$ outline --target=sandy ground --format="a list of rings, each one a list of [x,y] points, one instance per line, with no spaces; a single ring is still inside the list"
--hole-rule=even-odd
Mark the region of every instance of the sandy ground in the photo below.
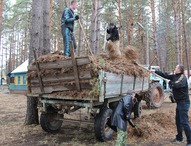
[[[3,146],[113,146],[115,143],[115,138],[116,134],[114,134],[113,140],[103,143],[99,142],[95,139],[93,125],[82,125],[74,123],[70,123],[68,122],[63,124],[62,130],[57,134],[49,134],[43,131],[39,125],[24,126],[24,122],[26,109],[26,97],[22,95],[13,94],[9,94],[6,88],[4,86],[4,90],[0,89],[0,145]],[[173,128],[169,132],[165,130],[164,122],[161,129],[155,129],[154,136],[151,132],[151,138],[139,137],[134,137],[130,136],[126,142],[131,146],[173,146],[169,141],[175,137],[176,132],[175,125],[169,125]],[[160,109],[151,110],[149,109],[143,109],[143,115],[146,116],[148,115],[151,116],[157,113],[173,113],[172,115],[174,116],[174,114],[176,104],[171,103],[167,97],[164,103]],[[187,145],[185,141],[182,146]],[[149,124],[149,121],[143,121],[146,122]],[[149,126],[152,127],[152,124]]]

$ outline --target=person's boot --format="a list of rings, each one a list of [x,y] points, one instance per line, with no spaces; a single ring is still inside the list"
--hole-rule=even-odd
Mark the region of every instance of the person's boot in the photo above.
[[[176,144],[182,144],[183,142],[183,140],[177,140],[176,138],[172,140],[171,143]]]

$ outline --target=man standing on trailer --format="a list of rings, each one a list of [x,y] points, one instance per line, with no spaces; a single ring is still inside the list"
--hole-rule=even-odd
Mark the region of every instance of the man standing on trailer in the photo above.
[[[107,28],[107,33],[111,35],[109,36],[111,37],[107,38],[107,41],[111,40],[113,43],[117,45],[118,48],[119,46],[119,33],[117,28],[115,24],[114,23],[110,23],[109,26],[108,30]]]
[[[68,56],[69,57],[71,56],[70,51],[70,41],[72,41],[74,48],[75,49],[76,49],[76,45],[75,38],[73,33],[74,29],[74,21],[79,19],[79,17],[77,14],[75,17],[74,12],[74,10],[78,7],[78,3],[74,0],[72,0],[71,3],[70,7],[65,8],[65,10],[63,12],[61,22],[61,29],[63,38],[64,50],[64,56]]]

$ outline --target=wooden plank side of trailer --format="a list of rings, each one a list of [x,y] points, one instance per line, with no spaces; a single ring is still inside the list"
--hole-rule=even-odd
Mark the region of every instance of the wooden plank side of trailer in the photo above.
[[[64,73],[64,74],[53,76],[48,75],[50,76],[43,76],[42,79],[43,83],[54,82],[67,82],[74,81],[75,79],[74,74],[72,73]],[[80,71],[79,74],[79,78],[80,80],[84,80],[91,79],[92,78],[90,70],[86,70],[88,71]],[[40,82],[39,81],[37,78],[31,78],[31,84],[35,84]]]
[[[76,86],[75,84],[71,85],[63,85],[62,84],[58,85],[53,86],[53,85],[48,86],[44,86],[44,93],[50,93],[62,91],[72,91],[76,90]],[[40,94],[41,92],[40,88],[39,86],[33,87],[31,85],[31,93],[34,94]],[[92,86],[88,83],[80,83],[81,88],[83,89],[87,89],[91,90],[92,88]]]
[[[41,70],[44,69],[53,69],[62,68],[73,67],[72,60],[70,59],[66,60],[60,61],[51,62],[39,63],[39,66]],[[77,66],[80,66],[85,65],[90,63],[90,61],[88,57],[82,57],[80,58],[76,58],[77,64]],[[34,65],[30,65],[28,68],[29,72],[30,71],[36,70],[36,66]]]

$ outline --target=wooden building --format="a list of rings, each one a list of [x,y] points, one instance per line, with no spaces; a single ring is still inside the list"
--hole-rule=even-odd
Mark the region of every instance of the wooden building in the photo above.
[[[27,90],[26,74],[28,69],[27,66],[28,68],[28,60],[27,60],[19,66],[9,74],[10,80],[9,88],[8,88],[11,94],[12,93],[18,93],[25,94]]]

